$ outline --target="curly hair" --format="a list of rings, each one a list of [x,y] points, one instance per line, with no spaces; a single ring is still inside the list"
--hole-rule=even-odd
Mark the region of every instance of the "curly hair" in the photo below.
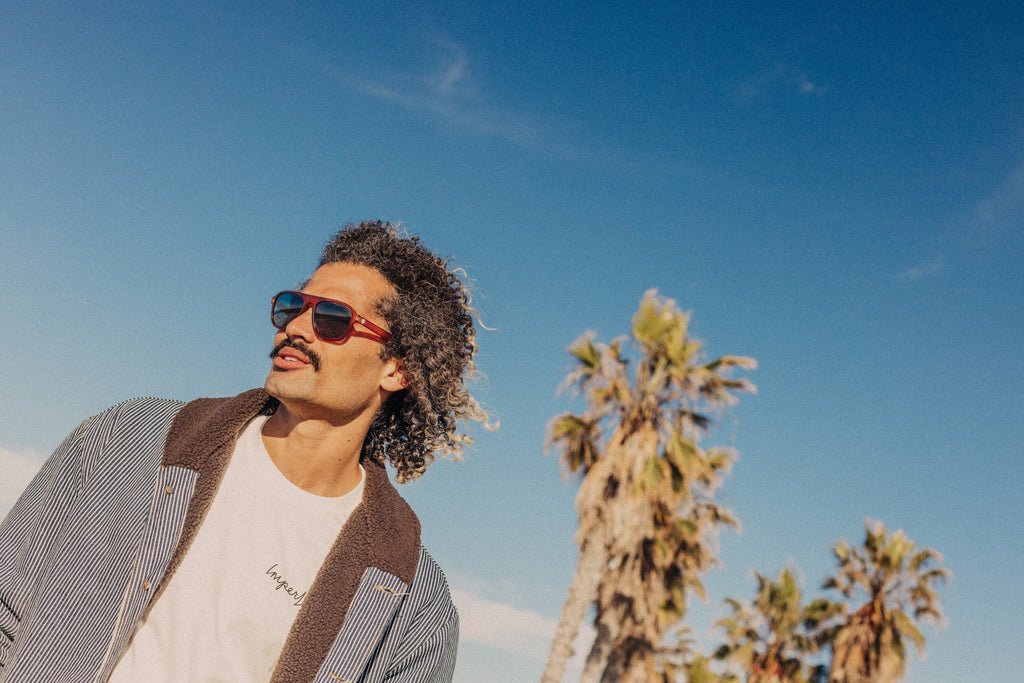
[[[375,417],[365,439],[361,456],[383,464],[389,460],[395,468],[398,483],[416,480],[434,460],[436,452],[458,459],[463,447],[472,443],[471,437],[457,432],[457,421],[479,420],[489,427],[488,416],[465,386],[465,379],[477,374],[473,357],[477,350],[470,291],[458,276],[463,272],[426,249],[417,237],[403,236],[392,223],[378,221],[346,226],[325,245],[319,266],[340,261],[376,268],[397,290],[379,303],[379,311],[389,327],[392,338],[382,347],[381,358],[400,358],[409,383],[407,389],[391,394]]]

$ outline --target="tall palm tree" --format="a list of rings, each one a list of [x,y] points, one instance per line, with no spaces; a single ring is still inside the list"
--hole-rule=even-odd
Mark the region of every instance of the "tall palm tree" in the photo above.
[[[688,337],[689,315],[653,290],[646,292],[632,321],[631,337],[636,353],[631,359],[624,350],[625,336],[604,345],[589,332],[568,347],[577,364],[565,383],[586,399],[586,410],[580,415],[565,412],[549,423],[548,446],[560,450],[563,473],[583,475],[577,497],[579,559],[542,681],[549,683],[560,681],[578,629],[591,605],[595,605],[597,637],[585,664],[582,681],[654,681],[659,646],[668,628],[682,617],[690,590],[703,595],[702,574],[716,562],[716,529],[737,523],[713,497],[735,456],[729,448],[702,449],[697,442],[714,424],[714,411],[736,402],[734,392],[755,390],[750,381],[727,377],[732,368],[756,368],[754,359],[729,355],[703,363],[701,343]]]
[[[739,665],[740,670],[746,673],[746,683],[809,683],[818,671],[807,664],[807,657],[818,651],[821,641],[821,627],[840,612],[841,606],[820,598],[807,605],[802,603],[802,592],[792,569],[784,567],[775,581],[756,572],[758,587],[756,599],[752,604],[727,598],[726,602],[732,613],[715,624],[726,632],[727,643],[721,646],[715,654],[715,658]]]
[[[850,601],[867,600],[848,616],[832,637],[833,655],[829,683],[891,683],[903,679],[906,661],[905,640],[913,643],[919,655],[924,653],[925,638],[918,626],[919,621],[941,626],[944,620],[935,587],[951,578],[950,570],[936,566],[943,560],[939,553],[929,548],[919,549],[900,529],[890,535],[881,522],[866,522],[863,546],[855,547],[842,540],[832,549],[839,567],[836,575],[826,580],[825,587],[838,590]]]

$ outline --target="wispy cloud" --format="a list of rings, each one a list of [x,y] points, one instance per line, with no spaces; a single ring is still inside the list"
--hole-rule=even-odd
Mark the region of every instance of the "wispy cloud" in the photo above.
[[[806,74],[802,73],[798,75],[799,90],[802,94],[809,95],[820,95],[826,93],[826,88],[817,84],[810,80]]]
[[[480,596],[473,592],[457,588],[451,588],[452,598],[460,614],[460,637],[462,641],[483,645],[526,658],[532,662],[541,665],[546,662],[557,625],[557,619]],[[588,624],[584,624],[574,644],[575,656],[567,663],[567,672],[581,672],[583,661],[594,638],[594,629]]]
[[[1024,229],[1024,161],[1021,164],[1009,171],[1003,179],[984,197],[973,207],[967,220],[967,238],[970,243],[966,246],[986,249],[991,248],[996,241],[1008,231]]]
[[[893,276],[895,282],[907,282],[918,281],[947,272],[959,260],[966,258],[983,258],[997,248],[1010,231],[1024,230],[1024,161],[1011,170],[986,194],[963,212],[959,220],[950,221],[944,246],[938,255]]]
[[[44,459],[42,455],[32,451],[14,451],[0,447],[0,471],[4,472],[0,480],[0,516],[5,515],[13,505],[40,468]]]
[[[540,136],[539,126],[530,116],[495,103],[494,99],[486,92],[476,75],[470,55],[461,44],[447,39],[433,38],[424,42],[422,63],[413,71],[389,70],[370,75],[352,73],[334,65],[323,65],[343,85],[368,95],[398,104],[410,110],[423,112],[443,124],[466,134],[496,136],[521,145],[537,144]]]
[[[445,49],[440,62],[435,69],[426,79],[427,85],[437,94],[453,92],[462,84],[473,84],[466,54],[463,48],[455,43],[445,42],[443,45]]]
[[[895,275],[894,280],[901,282],[913,281],[918,280],[941,273],[944,269],[944,264],[942,259],[938,257],[929,261],[916,266]]]
[[[518,93],[510,95],[488,78],[485,63],[462,44],[448,38],[429,35],[424,38],[410,37],[406,42],[419,56],[401,64],[381,60],[373,65],[356,67],[308,50],[305,46],[288,48],[293,55],[327,75],[339,87],[399,106],[434,122],[445,129],[458,135],[497,138],[539,154],[629,174],[637,163],[630,150],[604,144],[592,130],[580,130],[575,120],[561,120],[537,113]]]
[[[737,86],[734,92],[735,99],[739,104],[746,105],[772,92],[781,91],[808,96],[821,95],[826,92],[826,88],[812,81],[806,73],[783,62],[778,62],[773,65],[759,72],[752,75]]]

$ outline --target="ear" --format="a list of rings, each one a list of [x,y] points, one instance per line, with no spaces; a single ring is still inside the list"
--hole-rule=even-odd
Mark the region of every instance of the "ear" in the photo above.
[[[380,386],[382,389],[390,393],[400,391],[408,387],[410,381],[400,358],[391,358],[386,361],[381,377]]]

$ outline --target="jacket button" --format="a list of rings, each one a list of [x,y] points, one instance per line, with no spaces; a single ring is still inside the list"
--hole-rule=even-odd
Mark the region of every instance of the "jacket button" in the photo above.
[[[166,495],[170,495],[173,493],[174,489],[172,485],[167,485],[164,490]]]
[[[143,580],[141,586],[143,590],[147,590],[148,591],[151,587],[151,582],[148,580]]]

